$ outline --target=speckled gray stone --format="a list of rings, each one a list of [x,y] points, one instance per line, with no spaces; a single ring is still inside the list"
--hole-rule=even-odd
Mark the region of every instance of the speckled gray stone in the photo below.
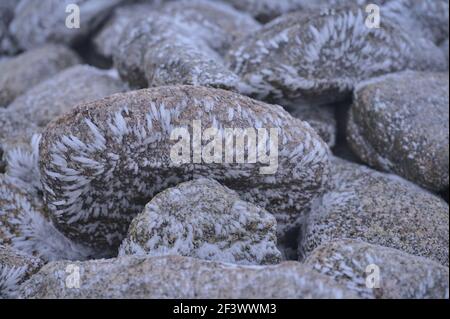
[[[199,179],[183,183],[159,193],[147,204],[143,212],[133,219],[126,238],[120,247],[119,255],[146,255],[151,256],[178,255],[210,260],[240,264],[274,264],[280,262],[281,254],[276,247],[276,219],[266,211],[250,203],[241,200],[237,193],[211,179]]]
[[[16,14],[10,26],[11,33],[16,38],[19,45],[22,49],[29,49],[37,47],[46,43],[59,43],[69,45],[73,45],[80,41],[96,29],[108,15],[113,8],[125,0],[42,0],[38,1],[32,0],[22,0],[16,8]],[[80,12],[80,28],[70,28],[66,27],[66,22],[71,12],[66,12],[66,9],[69,4],[74,4],[79,6]]]
[[[47,126],[44,132],[40,146],[40,167],[45,199],[52,217],[62,231],[73,239],[96,246],[117,247],[123,238],[132,219],[143,210],[145,204],[155,195],[166,188],[196,177],[210,177],[238,192],[242,199],[252,202],[274,214],[277,219],[280,236],[288,229],[296,227],[299,216],[311,200],[320,195],[327,181],[329,148],[308,124],[292,117],[279,106],[265,104],[229,91],[202,87],[186,86],[170,86],[118,94],[95,102],[80,106]],[[191,134],[194,120],[201,120],[202,130],[210,127],[235,129],[260,128],[273,128],[278,134],[278,142],[272,132],[270,139],[278,148],[277,165],[273,171],[267,170],[267,165],[261,162],[240,164],[235,163],[193,163],[193,157],[190,163],[174,163],[170,156],[172,147],[179,142],[175,138],[169,139],[174,128],[186,128]]]
[[[374,79],[359,85],[354,94],[354,103],[350,111],[347,130],[347,136],[349,143],[353,150],[364,162],[381,170],[393,172],[426,188],[437,191],[445,190],[449,185],[449,86],[448,73],[424,73],[407,71]]]
[[[17,292],[21,283],[22,283],[43,266],[43,262],[39,259],[23,253],[7,246],[0,245],[0,299],[13,298],[17,297]]]
[[[70,263],[80,268],[80,289],[67,288],[65,284],[68,274],[66,270],[69,262],[55,262],[46,265],[29,280],[20,287],[20,297],[25,298],[128,298],[135,299],[148,298],[161,299],[168,298],[197,299],[221,298],[225,299],[284,298],[310,299],[317,298],[355,298],[355,295],[335,284],[333,280],[314,271],[308,269],[296,262],[287,262],[274,266],[241,266],[177,256],[141,258],[143,257],[130,256],[117,259]]]
[[[222,88],[237,91],[241,90],[239,77],[225,67],[221,56],[229,47],[231,43],[243,33],[253,31],[260,26],[250,17],[239,12],[226,5],[202,0],[194,1],[179,1],[168,4],[158,11],[148,15],[145,19],[136,20],[129,24],[122,33],[117,49],[114,53],[114,63],[122,78],[129,82],[131,86],[139,88],[179,84],[199,85]]]
[[[31,255],[37,256],[47,261],[50,260],[73,259],[81,260],[92,258],[93,254],[91,251],[73,243],[60,233],[54,226],[52,222],[48,220],[42,203],[37,193],[30,185],[26,184],[19,180],[2,174],[0,177],[0,245],[9,245],[19,250]]]
[[[444,200],[397,176],[380,173],[365,167],[338,159],[334,159],[332,167],[331,188],[322,198],[312,205],[311,212],[308,217],[306,230],[300,239],[299,256],[305,256],[318,246],[324,243],[347,238],[362,240],[369,243],[398,249],[410,254],[432,259],[448,267],[449,261],[449,206]]]
[[[288,108],[291,115],[296,118],[300,119],[309,123],[316,131],[321,138],[327,143],[330,148],[335,146],[336,141],[337,129],[337,123],[335,117],[335,108],[332,106],[311,105],[304,103],[300,103],[292,107]]]
[[[320,273],[331,277],[340,285],[357,294],[361,298],[394,299],[449,299],[449,269],[431,260],[407,254],[397,250],[354,240],[340,240],[325,244],[314,250],[304,263]],[[375,278],[378,272],[379,280]],[[378,288],[372,288],[374,284]]]
[[[234,45],[227,58],[229,68],[251,87],[245,93],[260,99],[265,99],[283,104],[285,100],[292,101],[308,101],[314,103],[332,103],[349,96],[357,83],[375,76],[407,69],[439,71],[447,64],[441,50],[430,40],[406,32],[388,19],[383,20],[383,28],[367,28],[365,24],[366,14],[364,9],[356,7],[333,10],[317,10],[287,14],[266,25],[260,30],[246,37]]]
[[[0,107],[5,107],[18,96],[24,93],[35,85],[52,76],[64,69],[79,63],[79,59],[75,53],[66,47],[58,45],[47,45],[37,49],[28,51],[4,62],[0,63]]]

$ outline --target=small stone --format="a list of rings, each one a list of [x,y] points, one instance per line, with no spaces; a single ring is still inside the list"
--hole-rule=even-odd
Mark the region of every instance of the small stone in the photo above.
[[[128,256],[115,259],[80,262],[53,262],[46,265],[36,274],[20,287],[20,298],[102,298],[121,298],[139,299],[143,298],[158,299],[174,298],[189,299],[255,299],[283,299],[291,298],[301,299],[324,298],[328,299],[355,298],[354,294],[335,284],[333,280],[314,271],[306,268],[298,262],[287,262],[274,266],[252,266],[234,265],[179,256],[147,257]],[[80,269],[80,286],[76,289],[70,288],[64,284],[67,276],[66,267],[71,264]]]
[[[13,298],[17,297],[17,293],[20,285],[43,266],[43,262],[39,259],[26,254],[6,246],[0,245],[0,299]]]
[[[61,231],[74,240],[99,247],[118,247],[124,236],[132,219],[140,212],[153,196],[167,188],[198,177],[211,178],[238,192],[242,199],[251,202],[272,213],[277,219],[280,237],[290,229],[296,228],[302,210],[316,197],[321,194],[327,182],[329,148],[308,124],[293,118],[279,106],[265,104],[229,91],[202,87],[186,86],[171,86],[136,91],[114,95],[98,101],[79,106],[45,128],[40,146],[40,170],[45,200],[50,213]],[[204,133],[207,128],[233,130],[244,138],[247,129],[256,134],[256,128],[266,129],[267,136],[260,133],[261,151],[270,157],[266,160],[263,155],[256,163],[248,163],[248,151],[242,151],[246,163],[237,162],[235,157],[224,161],[223,151],[241,153],[237,146],[214,150],[214,154],[222,154],[210,163],[205,161],[197,155],[193,159],[190,152],[190,142],[181,149],[188,155],[187,161],[176,162],[171,155],[180,143],[199,138],[199,144],[194,147],[196,154],[212,143],[193,131],[194,121],[198,121],[198,130]],[[183,129],[189,135],[180,141],[175,129]]]
[[[153,256],[178,255],[210,260],[240,264],[274,264],[280,262],[281,254],[276,247],[276,219],[266,211],[250,203],[241,200],[236,192],[211,179],[196,179],[198,180],[183,183],[173,188],[168,189],[155,196],[146,206],[143,212],[132,221],[126,238],[120,247],[119,256],[132,254]]]
[[[59,43],[71,46],[76,44],[91,34],[102,22],[116,6],[125,0],[111,0],[107,1],[87,0],[43,0],[39,1],[31,0],[22,0],[16,9],[16,14],[10,26],[10,30],[12,34],[17,40],[20,47],[28,50],[42,45],[46,43]],[[76,5],[79,7],[80,19],[80,26],[67,26],[67,22],[74,23],[70,15],[75,13],[68,5]]]
[[[347,238],[361,240],[369,243],[397,249],[413,255],[429,258],[447,266],[449,265],[449,206],[444,200],[397,176],[380,173],[360,165],[350,163],[339,159],[335,159],[332,166],[331,185],[330,190],[324,194],[322,198],[313,204],[306,222],[306,229],[301,235],[299,249],[299,256],[307,256],[318,246],[325,243]]]
[[[262,100],[274,101],[283,104],[287,101],[306,101],[319,104],[333,103],[348,97],[358,82],[380,75],[406,69],[429,70],[441,70],[446,63],[442,51],[431,41],[406,32],[388,19],[383,20],[382,28],[369,28],[365,25],[366,15],[364,8],[353,7],[339,9],[303,11],[285,15],[266,25],[260,30],[237,42],[231,50],[227,58],[229,69],[238,75],[249,87],[245,93]]]
[[[47,45],[37,49],[28,51],[4,62],[0,63],[0,106],[6,107],[11,102],[18,96],[24,93],[35,85],[52,76],[64,69],[79,63],[80,61],[76,54],[66,47],[57,45]]]
[[[324,275],[330,276],[340,285],[357,294],[360,298],[395,299],[449,299],[449,269],[429,259],[413,256],[397,250],[354,240],[340,240],[327,243],[314,250],[304,263]]]
[[[335,110],[333,106],[323,105],[311,105],[304,103],[296,104],[294,108],[290,108],[289,111],[292,116],[308,123],[315,129],[318,134],[327,144],[330,148],[334,147],[336,142],[337,128],[337,123],[334,114]]]
[[[359,85],[354,94],[354,103],[350,111],[347,132],[348,141],[354,152],[366,163],[383,171],[392,172],[416,183],[423,187],[436,191],[444,190],[449,187],[449,86],[448,73],[435,73],[407,71],[374,79]]]
[[[92,257],[92,252],[80,246],[73,243],[60,233],[47,218],[43,204],[35,190],[29,185],[19,180],[2,174],[0,177],[0,245],[9,245],[16,249],[28,254],[39,257],[45,261],[66,259],[83,260]]]

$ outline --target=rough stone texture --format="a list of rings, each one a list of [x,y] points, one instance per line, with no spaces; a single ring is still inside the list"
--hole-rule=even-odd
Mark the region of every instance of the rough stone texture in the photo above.
[[[116,259],[91,261],[73,264],[79,266],[80,274],[80,289],[67,289],[65,283],[67,275],[66,270],[68,262],[57,262],[48,264],[23,285],[20,290],[22,298],[151,298],[157,299],[170,298],[194,299],[221,298],[226,299],[283,298],[355,298],[355,296],[335,284],[334,281],[314,271],[307,269],[297,262],[287,262],[274,266],[241,266],[177,256],[143,258],[134,256],[129,256]]]
[[[26,184],[19,180],[5,175],[0,175],[0,245],[9,245],[28,254],[40,257],[44,260],[77,259],[86,259],[91,257],[91,252],[83,247],[74,244],[59,232],[47,218],[42,204],[37,193],[30,185]]]
[[[362,298],[395,299],[449,299],[449,269],[431,260],[407,254],[397,250],[353,240],[341,240],[323,245],[318,248],[306,259],[305,264],[322,274],[332,277],[340,285],[347,288]],[[375,273],[373,266],[377,266],[379,271],[379,282],[370,279]],[[366,283],[377,284],[377,288],[368,288]]]
[[[177,84],[201,85],[228,89],[236,91],[241,90],[239,78],[225,67],[221,56],[230,46],[232,41],[240,37],[244,30],[251,31],[260,26],[248,16],[242,14],[223,4],[198,0],[196,1],[180,1],[168,4],[159,11],[143,19],[131,22],[122,33],[117,49],[114,53],[114,62],[122,78],[128,81],[131,86],[138,88]]]
[[[23,253],[6,246],[0,245],[0,299],[17,297],[17,292],[21,283],[22,283],[43,266],[43,262],[39,259]]]
[[[17,40],[20,47],[24,49],[29,49],[37,47],[46,43],[60,43],[69,45],[73,45],[80,41],[94,31],[97,27],[109,14],[114,7],[125,0],[43,0],[39,1],[31,0],[22,0],[16,8],[16,14],[10,26],[10,30],[12,34]],[[66,13],[66,7],[70,4],[74,4],[79,6],[80,12],[80,28],[66,28],[66,20],[72,11]]]
[[[282,104],[286,99],[290,101],[296,100],[323,103],[335,102],[348,96],[359,81],[376,76],[406,69],[429,70],[441,70],[446,63],[443,53],[432,41],[406,32],[388,19],[383,20],[382,28],[367,28],[365,24],[366,14],[362,8],[354,7],[335,10],[318,10],[288,14],[281,17],[266,25],[260,30],[237,42],[230,52],[227,58],[229,68],[251,87],[245,93],[261,99],[273,100]]]
[[[335,146],[336,141],[337,127],[337,123],[334,115],[335,110],[333,106],[322,106],[318,105],[314,106],[305,103],[301,103],[296,105],[288,110],[293,117],[300,119],[309,123],[316,131],[321,138],[327,143],[330,148]]]
[[[449,185],[449,86],[448,73],[427,73],[407,71],[374,79],[359,85],[354,94],[354,103],[351,109],[348,124],[348,140],[353,150],[362,160],[370,165],[382,170],[395,173],[422,186],[435,191],[445,190]]]
[[[40,127],[44,127],[49,122],[55,118],[67,112],[78,104],[90,102],[108,96],[112,94],[126,91],[127,88],[125,84],[109,75],[108,71],[101,70],[87,65],[77,65],[61,72],[55,76],[29,90],[9,105],[8,109],[18,114],[28,123],[33,123]]]
[[[335,159],[332,166],[331,187],[329,191],[324,194],[323,198],[312,205],[311,213],[308,217],[306,230],[300,239],[299,256],[305,256],[318,246],[324,243],[347,238],[362,240],[369,243],[394,248],[415,255],[429,258],[448,266],[449,262],[449,205],[439,197],[432,194],[397,176],[380,173],[362,166]]]
[[[0,63],[0,107],[5,107],[18,96],[24,93],[33,86],[54,75],[66,68],[74,65],[80,62],[75,53],[66,47],[57,45],[47,45],[37,49],[28,51],[4,62]]]
[[[211,179],[197,179],[166,190],[155,196],[146,206],[143,212],[132,221],[126,238],[120,247],[119,255],[133,254],[154,256],[173,255],[178,255],[210,260],[240,264],[275,264],[281,260],[281,254],[276,247],[276,219],[266,211],[254,205],[240,199],[237,193]]]
[[[12,20],[14,16],[14,8],[17,2],[18,1],[12,0],[5,0],[0,3],[0,54],[15,54],[18,50],[14,41],[11,36],[9,32],[9,25]]]
[[[153,196],[166,188],[197,177],[211,178],[238,192],[242,199],[255,203],[275,215],[277,219],[280,236],[287,230],[295,227],[302,209],[321,193],[327,181],[329,148],[307,123],[293,118],[279,106],[265,104],[228,91],[201,87],[185,86],[173,86],[141,90],[112,96],[95,102],[80,106],[46,127],[40,146],[40,170],[44,187],[44,196],[52,217],[62,231],[75,240],[97,246],[117,247],[125,234],[130,222]],[[170,139],[173,128],[184,128],[192,134],[193,120],[201,121],[202,131],[210,127],[221,129],[273,128],[278,134],[278,142],[272,132],[269,139],[262,137],[260,141],[264,145],[278,145],[278,166],[271,169],[264,163],[228,164],[199,162],[179,164],[171,160],[170,154],[174,145],[179,145],[178,135]],[[203,139],[203,147],[211,144]]]

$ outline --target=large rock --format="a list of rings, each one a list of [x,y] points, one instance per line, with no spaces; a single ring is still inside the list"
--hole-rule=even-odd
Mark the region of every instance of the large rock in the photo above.
[[[429,189],[437,191],[445,190],[449,185],[449,86],[448,73],[427,73],[407,71],[378,78],[359,85],[354,94],[354,103],[351,109],[348,124],[348,140],[354,152],[365,162],[381,170],[393,172]]]
[[[281,258],[281,254],[276,247],[276,220],[272,215],[257,206],[241,200],[236,192],[229,189],[210,179],[199,179],[194,181],[183,183],[173,188],[168,189],[155,196],[146,206],[143,212],[132,221],[127,237],[122,244],[119,251],[119,255],[131,254],[155,256],[176,255],[194,257],[202,259],[242,264],[273,264],[279,262]]]
[[[363,298],[396,299],[449,299],[449,269],[431,260],[407,254],[397,250],[353,240],[340,240],[325,244],[315,249],[305,261],[305,265],[309,266],[320,273],[331,277],[339,284]]]
[[[427,70],[441,70],[447,63],[441,50],[430,40],[407,32],[389,19],[384,18],[382,28],[369,28],[365,25],[366,15],[364,8],[351,7],[347,8],[325,10],[301,11],[283,16],[266,25],[260,30],[237,42],[227,57],[229,68],[251,87],[245,92],[260,99],[269,99],[283,104],[285,100],[296,100],[317,103],[329,103],[348,97],[357,83],[375,76],[406,69]]]
[[[6,246],[0,245],[0,299],[17,297],[17,293],[20,285],[22,283],[43,266],[43,262],[39,259],[26,254]]]
[[[325,243],[348,238],[361,240],[369,243],[398,249],[413,255],[430,258],[448,267],[449,261],[449,205],[439,197],[432,194],[397,176],[380,173],[359,165],[335,159],[332,166],[331,186],[321,199],[314,204],[306,224],[307,226],[300,241],[299,256],[307,255],[318,246]]]
[[[16,38],[19,45],[22,49],[29,49],[37,47],[46,43],[60,43],[68,45],[72,45],[76,44],[88,36],[96,29],[109,14],[114,7],[125,0],[43,0],[39,1],[29,0],[21,0],[20,4],[16,8],[16,14],[10,26],[11,33]],[[77,5],[79,9],[80,24],[78,29],[77,27],[70,28],[66,26],[67,19],[72,21],[70,15],[73,11],[69,10],[66,12],[68,5]]]
[[[224,185],[238,192],[242,198],[256,204],[274,214],[277,219],[280,235],[296,226],[302,210],[321,193],[327,180],[329,149],[308,124],[293,118],[279,106],[265,104],[231,92],[210,88],[187,86],[174,86],[149,89],[114,95],[99,101],[80,106],[46,127],[40,146],[40,168],[45,198],[51,216],[61,230],[71,238],[98,247],[118,247],[131,221],[157,193],[169,187],[196,177],[206,177],[215,179]],[[251,159],[254,154],[252,146],[245,151],[236,140],[236,146],[229,144],[222,150],[217,144],[222,138],[214,138],[215,144],[204,135],[202,140],[198,139],[201,130],[205,134],[212,133],[215,129],[223,131],[228,141],[234,141],[235,135],[227,133],[234,129],[239,141],[246,136],[259,135],[260,151],[257,162]],[[191,154],[191,136],[195,150]],[[204,155],[214,152],[215,158]],[[257,134],[256,128],[267,129],[261,131]],[[233,158],[233,150],[238,156]]]
[[[50,263],[45,266],[29,280],[21,286],[20,297],[26,298],[115,298],[192,299],[198,298],[202,299],[215,298],[223,299],[286,298],[302,298],[306,299],[317,298],[352,298],[356,296],[335,284],[333,280],[314,271],[307,269],[297,262],[287,262],[274,266],[252,266],[232,265],[224,263],[200,260],[186,257],[174,256],[145,258],[133,256],[129,256],[116,259],[81,262],[58,262]],[[79,283],[79,288],[70,288]],[[66,269],[70,270],[69,274]]]
[[[57,45],[47,45],[37,49],[28,51],[4,62],[0,63],[0,107],[5,107],[18,96],[24,93],[35,85],[52,76],[64,69],[79,63],[79,59],[75,53],[66,47]]]
[[[96,255],[89,250],[73,243],[60,233],[54,226],[52,222],[47,219],[43,205],[34,189],[30,186],[17,179],[4,175],[0,175],[0,245],[8,245],[13,247],[28,254],[37,256],[46,261],[50,260],[71,259],[81,260],[91,258]]]

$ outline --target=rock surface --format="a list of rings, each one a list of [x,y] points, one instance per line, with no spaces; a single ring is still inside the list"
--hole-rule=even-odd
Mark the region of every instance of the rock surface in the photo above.
[[[107,98],[80,106],[46,127],[40,146],[40,167],[45,199],[52,217],[62,231],[73,239],[97,246],[118,247],[131,221],[154,195],[170,186],[199,177],[211,178],[238,192],[241,198],[256,204],[275,215],[280,235],[289,229],[295,228],[302,209],[321,193],[327,182],[329,149],[308,124],[293,118],[279,106],[265,104],[231,92],[216,89],[188,86],[174,86],[149,89],[114,95]],[[199,133],[208,134],[207,128],[220,130],[229,129],[225,134],[232,141],[235,134],[226,134],[232,130],[244,138],[247,129],[256,134],[255,128],[266,129],[260,133],[260,155],[255,163],[248,163],[249,152],[242,149],[240,142],[233,148],[230,144],[222,150],[205,137],[200,138]],[[215,155],[214,159],[200,155],[202,150],[204,155],[208,148]],[[245,156],[244,161],[228,157],[234,153]],[[194,142],[194,153],[189,152],[191,135]],[[184,129],[185,134],[178,135],[180,129]],[[199,127],[192,132],[197,123]],[[223,155],[229,154],[225,161]]]
[[[407,71],[382,77],[360,84],[354,94],[354,103],[351,109],[348,124],[348,140],[354,152],[365,162],[381,170],[393,172],[426,188],[437,191],[445,190],[449,185],[449,86],[448,73],[429,73]]]
[[[125,0],[110,0],[106,1],[102,0],[43,0],[39,1],[31,0],[22,0],[16,10],[16,14],[11,24],[10,29],[11,33],[17,40],[20,47],[28,50],[42,45],[46,43],[59,43],[69,45],[75,45],[95,30],[108,15],[113,8]],[[70,15],[74,12],[68,5],[78,5],[80,16],[80,24],[78,28],[76,27],[68,28],[66,22],[73,23],[73,19]]]
[[[43,262],[39,259],[25,254],[6,246],[0,245],[0,299],[13,298],[17,297],[17,292],[21,283],[22,283],[43,266]]]
[[[274,266],[241,266],[177,256],[157,257],[146,258],[130,256],[116,259],[69,263],[79,267],[80,275],[80,289],[68,289],[65,284],[68,275],[66,269],[68,262],[56,262],[48,264],[29,280],[21,286],[21,298],[28,298],[151,298],[158,299],[171,298],[193,299],[198,298],[202,299],[217,298],[229,299],[278,298],[301,298],[305,299],[320,298],[354,298],[353,294],[349,293],[337,285],[330,279],[304,267],[298,262],[287,262]]]
[[[340,240],[323,245],[318,248],[306,259],[305,264],[322,274],[332,277],[337,283],[362,298],[393,299],[449,299],[449,269],[431,260],[407,254],[397,250],[353,240]]]
[[[126,238],[120,247],[119,255],[131,254],[152,256],[175,255],[194,257],[202,259],[240,264],[274,264],[280,262],[281,254],[276,247],[276,220],[272,215],[257,206],[241,200],[236,192],[229,189],[210,179],[197,179],[166,190],[155,196],[146,206],[143,212],[132,221]]]
[[[349,96],[357,82],[379,75],[409,69],[438,71],[447,63],[441,50],[430,40],[409,34],[388,19],[383,20],[383,28],[367,28],[365,24],[366,14],[363,9],[356,7],[333,10],[317,10],[287,14],[266,25],[260,30],[246,37],[234,45],[227,58],[229,68],[240,77],[249,87],[248,92],[254,97],[273,101],[283,104],[285,100],[296,101],[308,101],[312,103],[332,103]]]
[[[359,165],[335,159],[331,168],[332,173],[330,190],[324,194],[323,198],[315,203],[308,218],[306,230],[300,240],[299,255],[303,256],[307,255],[318,246],[325,243],[347,238],[365,241],[369,243],[398,249],[413,255],[430,258],[448,267],[449,261],[449,207],[447,203],[438,197],[397,176],[380,173]]]
[[[47,45],[36,49],[28,51],[4,62],[0,63],[0,107],[5,107],[18,96],[24,93],[35,85],[52,76],[64,69],[79,63],[79,59],[75,53],[66,47],[57,45]]]

